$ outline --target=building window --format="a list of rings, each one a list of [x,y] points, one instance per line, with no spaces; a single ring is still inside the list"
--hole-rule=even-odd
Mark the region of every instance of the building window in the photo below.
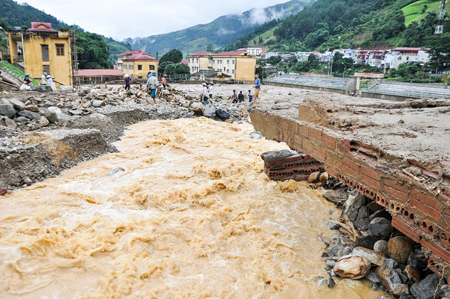
[[[142,76],[138,76],[138,79],[142,79],[143,77]]]
[[[47,73],[47,75],[51,75],[50,70],[50,65],[43,65],[43,72]]]
[[[232,70],[232,74],[236,73],[234,72],[236,71]]]
[[[236,61],[232,60],[232,64],[236,63],[234,62]]]
[[[227,64],[229,64],[229,60],[227,60]]]
[[[155,70],[155,66],[154,65],[150,65],[149,68],[151,70]]]
[[[42,55],[42,61],[45,62],[49,62],[49,46],[47,45],[41,45]]]
[[[56,44],[56,52],[57,56],[64,56],[64,44]]]
[[[142,69],[142,65],[138,65],[138,70],[141,71]]]

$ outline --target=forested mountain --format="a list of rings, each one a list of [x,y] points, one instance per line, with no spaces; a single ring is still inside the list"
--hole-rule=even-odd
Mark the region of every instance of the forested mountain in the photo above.
[[[239,47],[251,44],[261,36],[269,33],[273,36],[272,41],[272,50],[289,51],[322,50],[341,48],[387,48],[395,46],[429,46],[436,43],[434,33],[437,22],[437,14],[440,1],[426,0],[319,0],[302,11],[266,28],[262,32],[255,34],[260,28],[238,40],[237,44],[232,44],[228,48]],[[445,24],[445,32],[450,32],[450,22],[447,17]],[[450,10],[450,5],[446,8]]]
[[[77,45],[79,54],[80,68],[112,68],[114,63],[117,59],[117,54],[127,51],[132,49],[130,45],[121,43],[94,33],[85,32],[83,29],[77,26],[72,26],[78,33],[79,37]],[[29,28],[32,22],[47,22],[52,24],[52,28],[57,29],[70,27],[67,24],[53,16],[35,8],[25,3],[19,4],[12,0],[0,0],[0,27],[7,29],[18,27],[25,29]],[[5,39],[0,37],[0,43],[6,43]]]
[[[124,41],[130,43],[134,49],[145,49],[146,52],[154,54],[157,52],[160,54],[165,53],[174,48],[181,49],[185,54],[205,50],[207,45],[213,48],[222,47],[234,42],[239,38],[249,33],[256,27],[268,21],[275,19],[283,19],[302,10],[307,6],[316,1],[314,0],[291,0],[291,1],[273,6],[263,9],[253,9],[245,12],[240,15],[231,15],[219,17],[211,23],[198,25],[182,30],[166,34],[154,35],[143,38],[129,38]]]

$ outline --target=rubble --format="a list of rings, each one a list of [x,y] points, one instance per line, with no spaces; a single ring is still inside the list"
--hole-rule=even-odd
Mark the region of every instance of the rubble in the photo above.
[[[338,260],[334,268],[334,272],[339,276],[344,278],[359,279],[363,278],[370,272],[371,266],[371,262],[364,257],[358,256],[345,256]]]

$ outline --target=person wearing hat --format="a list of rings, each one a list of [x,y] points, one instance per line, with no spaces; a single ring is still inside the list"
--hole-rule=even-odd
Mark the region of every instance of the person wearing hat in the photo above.
[[[124,75],[125,85],[125,90],[129,90],[130,92],[131,83],[131,79],[129,75],[127,74]]]
[[[208,102],[209,93],[207,83],[203,83],[203,90],[202,94],[203,98],[204,101]]]
[[[213,95],[213,87],[214,83],[212,82],[210,82],[209,85],[209,99],[212,99]]]
[[[167,76],[168,75],[164,75],[162,79],[162,84],[164,89],[166,88],[167,82],[167,78],[166,80]]]
[[[47,74],[48,73],[44,72],[41,78],[42,84],[43,85],[47,85],[46,78],[47,78]]]
[[[148,79],[147,84],[148,88],[151,92],[151,96],[155,102],[156,93],[156,91],[158,84],[159,84],[157,79],[156,76],[157,75],[156,72],[153,72],[151,77]]]

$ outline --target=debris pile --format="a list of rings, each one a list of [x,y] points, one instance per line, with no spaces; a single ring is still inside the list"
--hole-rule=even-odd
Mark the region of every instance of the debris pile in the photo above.
[[[323,240],[327,246],[327,251],[322,255],[327,266],[327,271],[329,275],[329,279],[333,280],[337,278],[366,279],[371,282],[374,290],[381,290],[400,298],[444,298],[445,294],[449,288],[444,279],[439,275],[432,272],[428,267],[429,253],[424,251],[421,246],[405,236],[391,225],[392,216],[386,209],[375,202],[336,181],[333,189],[326,192],[323,197],[338,207],[342,206],[343,210],[338,221],[334,220],[328,221],[327,226],[336,231],[330,240]]]
[[[261,156],[265,163],[264,172],[271,179],[277,181],[295,180],[298,181],[308,180],[309,183],[316,184],[319,186],[328,182],[328,176],[324,172],[324,164],[307,155],[298,153],[294,151],[284,150],[283,151],[265,152]]]

